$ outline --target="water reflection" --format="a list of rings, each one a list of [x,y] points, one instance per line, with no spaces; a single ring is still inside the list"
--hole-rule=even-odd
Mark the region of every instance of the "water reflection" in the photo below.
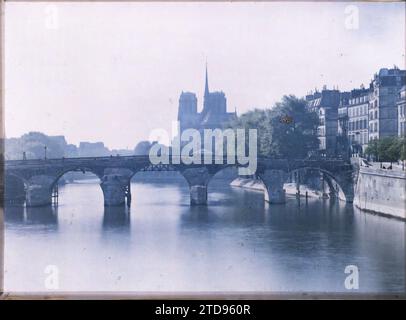
[[[119,206],[117,207],[104,207],[103,224],[103,230],[110,230],[119,229],[121,230],[125,229],[130,230],[130,208],[126,206]]]
[[[405,223],[363,213],[340,201],[333,202],[311,199],[298,201],[294,196],[288,196],[286,205],[269,205],[263,201],[263,194],[214,183],[210,185],[208,206],[189,206],[189,190],[187,185],[143,183],[132,185],[133,199],[130,210],[126,207],[104,207],[102,193],[98,184],[71,184],[60,188],[60,208],[11,208],[6,209],[6,289],[42,291],[44,266],[51,264],[60,265],[64,276],[60,284],[62,290],[71,291],[254,291],[258,292],[271,291],[344,291],[345,265],[356,264],[360,271],[360,292],[404,292],[405,274]],[[50,232],[42,225],[50,225],[54,232]]]
[[[24,215],[25,207],[22,205],[18,206],[6,206],[4,209],[5,222],[8,223],[20,224],[24,222]]]
[[[41,225],[52,225],[56,226],[58,223],[58,207],[54,206],[32,207],[26,207],[22,205],[18,206],[12,205],[14,206],[7,206],[4,208],[5,216],[5,222],[9,224],[18,224]]]
[[[26,223],[29,224],[55,225],[55,227],[58,223],[58,207],[54,206],[45,206],[43,207],[26,207]]]

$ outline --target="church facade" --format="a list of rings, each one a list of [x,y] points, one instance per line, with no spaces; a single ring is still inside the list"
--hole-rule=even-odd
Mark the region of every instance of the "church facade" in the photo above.
[[[224,92],[210,92],[209,89],[207,66],[206,68],[206,72],[204,96],[203,107],[202,111],[198,113],[197,100],[196,94],[191,92],[182,92],[179,99],[178,118],[181,133],[187,129],[195,129],[201,131],[205,129],[221,129],[228,122],[237,118],[236,112],[227,112],[227,101]]]

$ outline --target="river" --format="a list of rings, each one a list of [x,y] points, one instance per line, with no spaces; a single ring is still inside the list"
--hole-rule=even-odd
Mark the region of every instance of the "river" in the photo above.
[[[315,199],[297,201],[294,196],[288,196],[286,205],[267,205],[261,192],[230,187],[223,181],[216,179],[209,185],[209,203],[207,207],[189,207],[189,186],[184,182],[173,183],[163,179],[149,183],[133,181],[131,208],[104,208],[102,191],[96,180],[60,186],[58,207],[40,208],[8,207],[5,212],[5,290],[11,292],[32,292],[67,291],[80,292],[99,291],[152,292],[367,292],[375,293],[405,292],[405,222],[360,212],[346,203]],[[343,283],[348,275],[344,271],[347,265],[357,266],[359,273],[359,289],[347,290]],[[49,286],[49,275],[56,276]]]

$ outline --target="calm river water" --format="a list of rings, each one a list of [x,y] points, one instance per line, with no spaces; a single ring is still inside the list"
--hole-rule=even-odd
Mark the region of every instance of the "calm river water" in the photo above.
[[[346,265],[356,265],[359,271],[359,292],[405,292],[405,222],[363,213],[343,203],[333,203],[316,199],[302,200],[299,205],[294,197],[289,197],[286,205],[267,205],[261,192],[233,188],[216,179],[209,185],[209,205],[205,207],[189,207],[189,191],[186,183],[170,183],[163,180],[152,183],[132,183],[132,204],[129,210],[122,208],[104,209],[101,187],[94,181],[69,184],[60,188],[59,204],[58,208],[34,208],[10,207],[6,209],[5,253],[5,291],[132,291],[143,292],[194,291],[283,292],[287,291],[336,292],[348,292],[344,286]],[[57,277],[57,287],[48,287],[50,272]]]

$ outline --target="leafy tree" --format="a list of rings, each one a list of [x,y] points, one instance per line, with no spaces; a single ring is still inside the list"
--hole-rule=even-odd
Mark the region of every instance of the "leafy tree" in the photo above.
[[[243,114],[230,124],[232,128],[257,129],[258,139],[258,154],[262,156],[289,158],[303,158],[307,157],[309,153],[318,149],[318,140],[317,135],[318,117],[316,113],[308,111],[306,107],[306,101],[291,95],[289,96],[284,96],[281,102],[276,103],[272,109],[261,110],[256,109]]]
[[[402,142],[400,138],[394,138],[390,146],[387,151],[388,153],[388,158],[390,159],[389,161],[393,162],[397,161],[402,158],[401,157]]]
[[[400,143],[401,147],[400,152],[400,159],[402,160],[406,160],[406,137],[402,137]]]
[[[368,146],[366,150],[366,153],[374,156],[377,161],[389,162],[393,162],[402,159],[406,158],[406,143],[404,137],[403,139],[395,137],[386,137],[379,140],[375,139],[369,142]]]
[[[367,147],[365,151],[365,153],[375,158],[375,160],[379,160],[378,145],[378,140],[376,139],[374,139],[369,142]]]

